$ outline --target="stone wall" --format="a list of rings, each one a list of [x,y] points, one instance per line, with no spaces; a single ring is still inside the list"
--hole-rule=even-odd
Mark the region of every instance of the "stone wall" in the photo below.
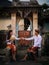
[[[2,19],[2,20],[0,20],[0,30],[8,30],[7,26],[11,24],[12,25],[12,28],[11,28],[16,35],[16,22],[17,22],[17,16],[16,16],[16,13],[11,13],[11,19]],[[37,29],[38,28],[38,12],[33,12],[33,18],[32,19],[34,20],[32,22],[33,22],[33,25],[32,26],[34,27],[32,29],[33,29],[33,32],[32,33],[34,34],[35,29]],[[22,27],[18,27],[20,28],[23,29],[23,26],[21,24],[23,24],[24,25],[24,23],[23,22],[21,23],[21,22],[19,24],[20,24],[20,26],[22,26]],[[21,21],[23,21],[22,19]]]
[[[11,19],[4,19],[0,20],[0,30],[8,30],[7,25],[8,27],[11,23]]]

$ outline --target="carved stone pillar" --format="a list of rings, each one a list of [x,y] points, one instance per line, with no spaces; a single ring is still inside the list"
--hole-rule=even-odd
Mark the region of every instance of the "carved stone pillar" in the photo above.
[[[33,35],[35,33],[35,29],[38,29],[38,12],[33,12]]]
[[[13,33],[16,34],[16,13],[12,13],[11,15],[12,27]]]

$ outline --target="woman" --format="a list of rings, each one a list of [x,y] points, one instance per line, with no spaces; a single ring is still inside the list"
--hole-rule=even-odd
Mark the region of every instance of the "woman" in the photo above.
[[[13,36],[13,31],[11,29],[8,33],[7,42],[7,48],[10,48],[12,53],[12,57],[15,62],[16,60],[16,56],[15,58],[17,49],[14,43],[15,38],[17,40],[21,39],[20,38],[16,38],[14,34]]]

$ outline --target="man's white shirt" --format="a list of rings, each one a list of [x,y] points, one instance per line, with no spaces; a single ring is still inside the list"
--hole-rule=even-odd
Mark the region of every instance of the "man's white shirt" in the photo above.
[[[34,36],[29,38],[25,38],[25,40],[34,40],[34,45],[32,46],[37,47],[41,47],[42,38],[41,35],[35,36],[37,35]]]

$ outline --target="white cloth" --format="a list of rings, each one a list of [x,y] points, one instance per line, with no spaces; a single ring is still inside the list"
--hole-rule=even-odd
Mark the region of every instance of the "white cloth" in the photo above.
[[[34,36],[29,38],[25,38],[25,40],[34,40],[34,45],[32,46],[37,47],[41,47],[42,38],[41,35],[35,36],[37,35]]]
[[[7,44],[11,44],[11,42],[7,42]]]
[[[11,41],[7,40],[6,39],[7,44],[11,44]]]
[[[30,24],[27,30],[27,31],[31,31],[31,27]]]

